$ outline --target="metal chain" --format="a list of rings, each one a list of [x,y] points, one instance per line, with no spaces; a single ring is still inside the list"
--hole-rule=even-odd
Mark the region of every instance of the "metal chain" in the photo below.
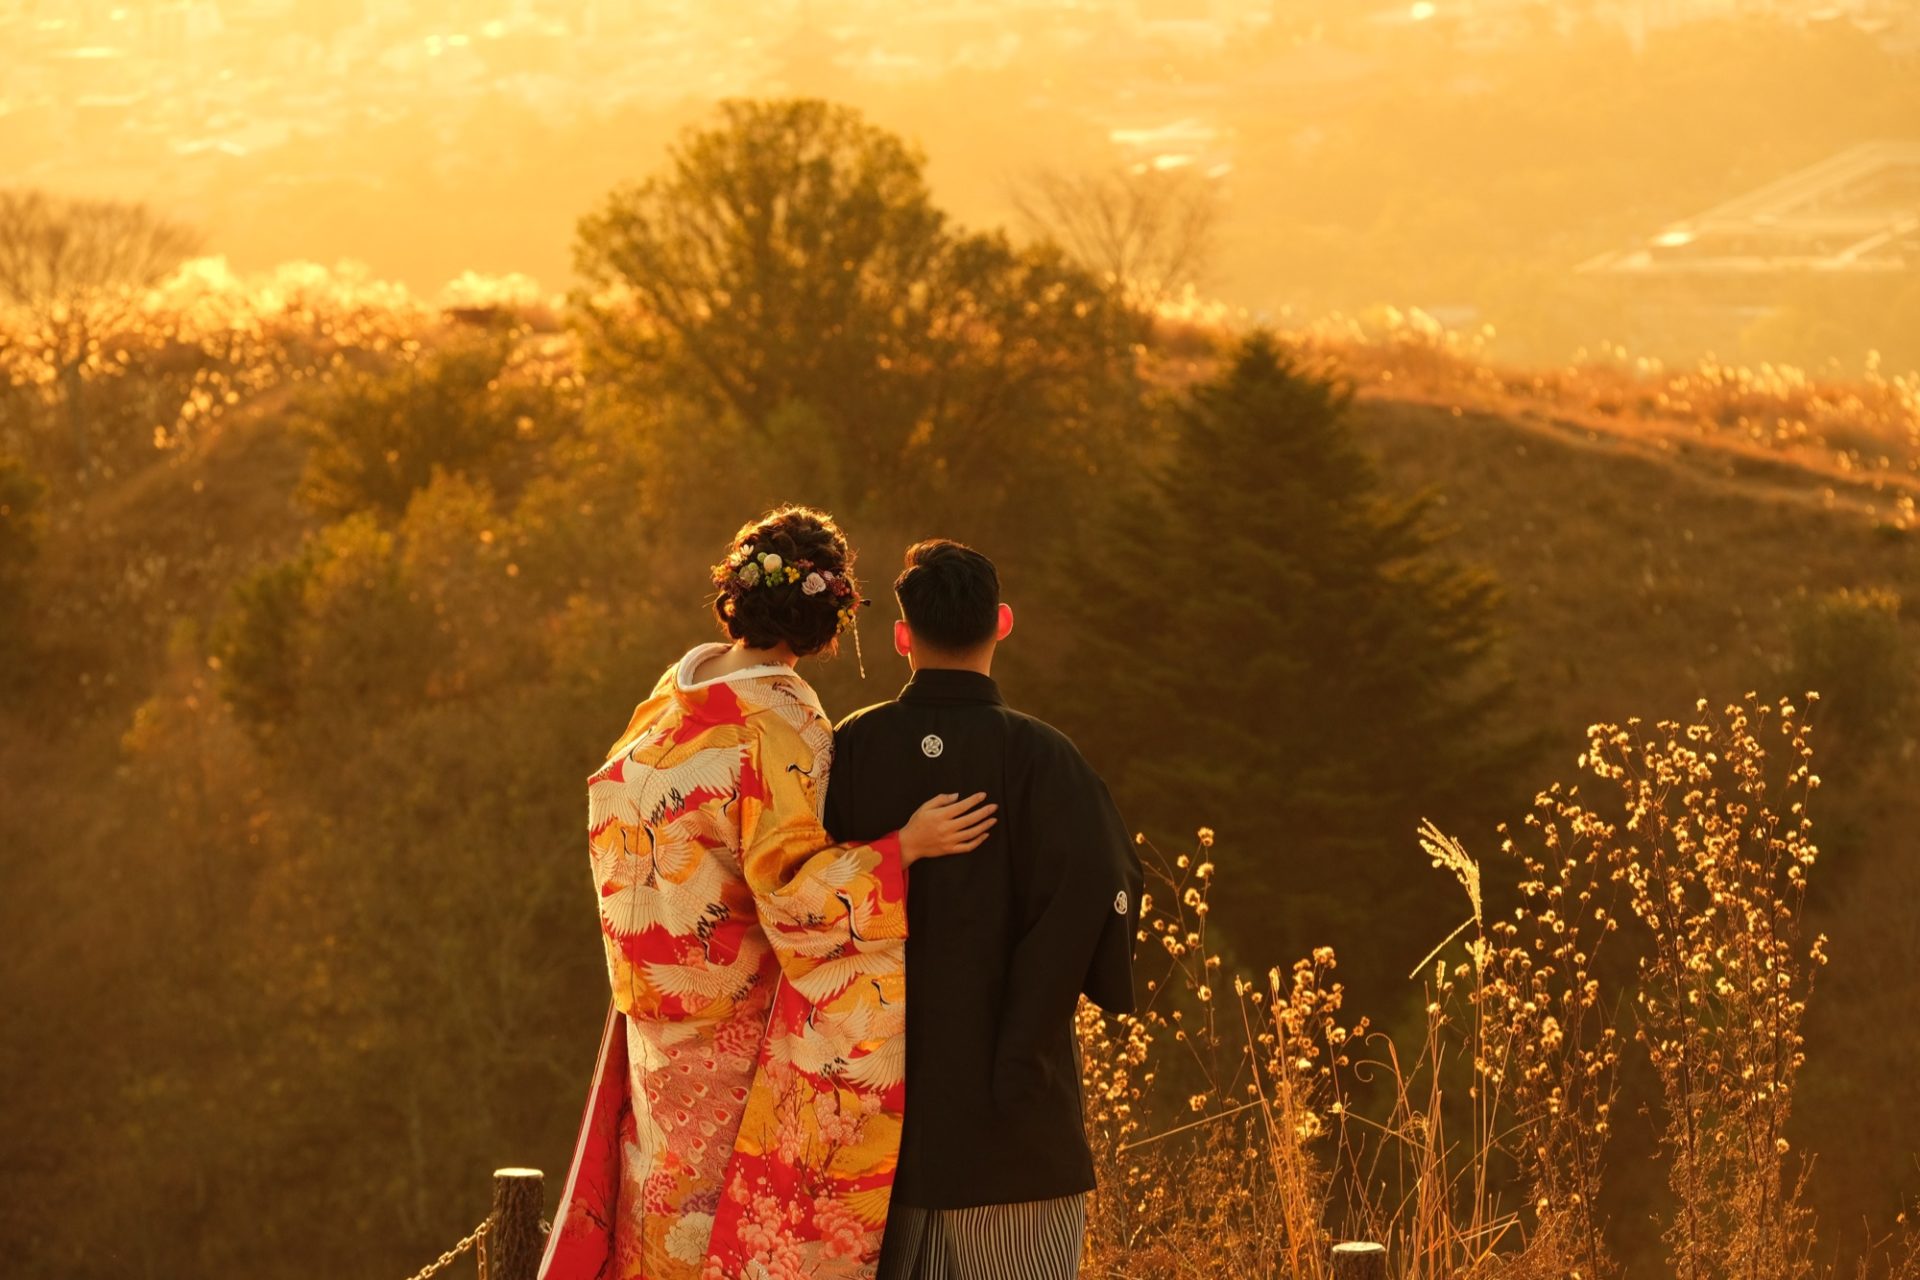
[[[477,1269],[480,1280],[487,1280],[488,1266],[485,1238],[491,1226],[491,1217],[481,1222],[472,1232],[440,1255],[438,1259],[412,1276],[407,1280],[427,1280],[448,1266],[463,1253],[472,1250],[476,1253]],[[544,1237],[551,1232],[551,1222],[541,1218],[539,1225],[541,1233]]]
[[[481,1274],[485,1275],[483,1240],[491,1225],[491,1218],[483,1221],[469,1234],[449,1249],[441,1254],[438,1259],[413,1275],[409,1280],[426,1280],[445,1268],[465,1252],[478,1246],[480,1250]]]

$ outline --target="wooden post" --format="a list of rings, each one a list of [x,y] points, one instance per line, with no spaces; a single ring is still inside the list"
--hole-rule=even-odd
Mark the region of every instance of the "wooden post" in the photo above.
[[[1387,1255],[1384,1245],[1371,1242],[1345,1242],[1332,1246],[1330,1280],[1387,1280]]]
[[[486,1244],[489,1280],[535,1280],[545,1244],[540,1225],[544,1201],[542,1171],[523,1168],[504,1168],[494,1171],[492,1208]]]

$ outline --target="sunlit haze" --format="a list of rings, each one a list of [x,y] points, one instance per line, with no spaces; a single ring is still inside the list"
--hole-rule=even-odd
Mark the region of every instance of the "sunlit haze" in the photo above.
[[[616,1280],[922,1280],[960,1240],[990,1260],[945,1279],[1169,1280],[1920,1280],[1920,50],[1917,0],[0,0],[0,1276],[206,1280]],[[990,816],[926,799],[983,791]]]
[[[895,3],[596,0],[0,0],[0,163],[10,181],[63,192],[142,200],[204,231],[206,249],[245,271],[292,260],[354,261],[429,294],[462,272],[524,273],[554,292],[570,286],[572,221],[610,188],[658,169],[668,141],[719,97],[815,94],[850,103],[925,149],[936,199],[970,226],[1014,224],[1015,192],[1038,173],[1077,174],[1133,165],[1192,171],[1215,190],[1221,217],[1197,289],[1256,316],[1302,318],[1387,304],[1424,310],[1452,328],[1494,325],[1502,352],[1552,360],[1611,341],[1641,354],[1860,363],[1870,349],[1912,365],[1920,322],[1920,7],[1905,0],[1420,0],[1176,0]]]

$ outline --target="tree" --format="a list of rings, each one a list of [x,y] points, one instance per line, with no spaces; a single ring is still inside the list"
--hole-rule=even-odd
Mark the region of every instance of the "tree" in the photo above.
[[[638,316],[597,306],[590,311],[620,353],[694,376],[712,396],[756,424],[824,378],[866,379],[889,344],[892,309],[911,306],[947,242],[945,218],[932,204],[921,170],[924,160],[896,137],[864,122],[855,112],[810,99],[777,103],[723,102],[719,128],[689,130],[670,152],[670,171],[614,193],[600,211],[581,220],[577,246],[577,267],[595,286],[623,286],[638,304]]]
[[[44,487],[22,461],[0,453],[0,656],[10,656],[24,643],[27,635],[24,572],[37,553],[42,517],[40,509]]]
[[[1843,588],[1797,603],[1789,624],[1791,659],[1787,688],[1796,696],[1809,691],[1820,694],[1822,718],[1838,733],[1841,745],[1870,748],[1885,742],[1901,725],[1915,686],[1913,647],[1901,628],[1899,594],[1889,589],[1850,590]]]
[[[393,366],[368,370],[342,370],[302,405],[301,428],[311,447],[302,481],[302,496],[316,512],[335,518],[365,510],[396,518],[438,472],[469,475],[511,494],[522,483],[538,447],[573,430],[578,408],[571,384],[537,362],[519,359],[519,334],[508,330],[453,337],[426,349],[411,349]]]
[[[1456,821],[1478,807],[1513,760],[1514,746],[1488,742],[1489,718],[1505,691],[1493,668],[1495,583],[1445,557],[1427,519],[1428,499],[1390,497],[1345,423],[1350,391],[1303,368],[1269,335],[1253,335],[1236,350],[1227,369],[1174,405],[1166,454],[1095,532],[1075,545],[1066,600],[1078,646],[1066,669],[1099,672],[1098,680],[1066,683],[1065,720],[1143,828],[1217,827],[1223,864],[1237,857],[1235,900],[1217,908],[1234,939],[1264,964],[1326,940],[1363,910],[1376,928],[1409,905],[1412,836],[1421,817]],[[1342,952],[1394,964],[1377,942]]]
[[[1163,169],[1137,166],[1085,174],[1038,172],[1013,193],[1015,206],[1030,233],[1059,243],[1074,260],[1099,275],[1119,283],[1134,301],[1149,307],[1203,281],[1211,257],[1220,201],[1214,183],[1188,168]]]
[[[1136,399],[1131,350],[1137,326],[1111,291],[1053,247],[1019,250],[1002,235],[961,233],[931,203],[918,152],[851,110],[812,100],[723,103],[717,127],[688,131],[664,173],[615,193],[579,226],[578,268],[597,290],[581,308],[597,362],[658,392],[692,397],[738,422],[754,464],[788,484],[808,480],[816,500],[857,507],[897,492],[909,477],[937,509],[1030,501],[1002,461],[1017,448],[1026,463],[1020,478],[1044,487],[1097,450],[1097,425]]]
[[[85,371],[103,343],[134,321],[143,291],[160,282],[199,247],[198,235],[139,204],[52,196],[36,191],[0,191],[0,305],[18,311],[25,319],[63,397],[76,463],[84,467],[90,460],[83,395]]]

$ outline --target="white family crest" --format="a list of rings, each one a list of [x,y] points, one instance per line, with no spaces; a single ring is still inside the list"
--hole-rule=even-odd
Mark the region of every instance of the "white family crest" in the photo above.
[[[936,735],[929,734],[923,738],[920,746],[924,755],[929,758],[937,758],[944,752],[944,744],[942,739]]]
[[[1113,903],[1115,912],[1123,915],[1127,913],[1129,905],[1129,895],[1125,890],[1121,890],[1116,895]]]

